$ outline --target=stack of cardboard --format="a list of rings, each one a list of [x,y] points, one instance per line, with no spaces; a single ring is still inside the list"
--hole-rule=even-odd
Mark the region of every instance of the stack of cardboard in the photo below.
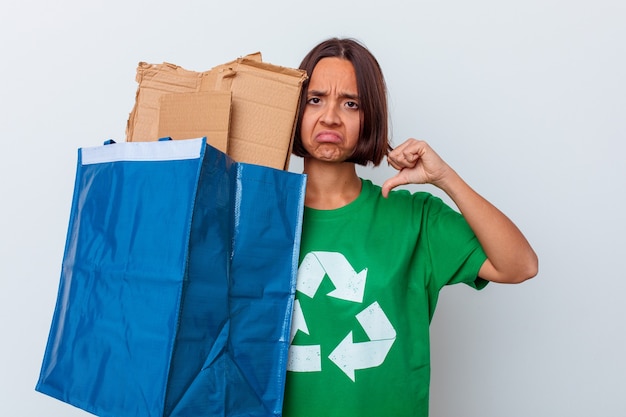
[[[127,142],[154,141],[160,138],[185,139],[207,137],[207,142],[228,155],[236,161],[283,169],[288,167],[302,86],[307,77],[304,71],[263,63],[259,52],[216,67],[204,72],[190,71],[169,63],[157,64],[139,63],[136,79],[139,84],[134,108],[130,114],[127,126]]]

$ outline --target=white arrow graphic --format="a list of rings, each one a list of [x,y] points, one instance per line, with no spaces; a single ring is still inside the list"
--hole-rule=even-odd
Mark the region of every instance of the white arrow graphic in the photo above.
[[[288,354],[287,370],[298,372],[310,372],[321,371],[321,345],[299,346],[291,345],[298,329],[308,335],[309,331],[299,300],[295,300],[293,310],[289,349]]]
[[[370,339],[369,342],[354,343],[352,330],[333,351],[328,358],[335,363],[354,383],[355,379],[355,370],[376,367],[383,363],[396,338],[396,332],[392,325],[389,321],[378,303],[375,302],[358,314],[356,317]]]
[[[290,337],[290,343],[292,343],[298,330],[303,332],[309,336],[309,331],[306,322],[299,300],[296,299],[294,303],[292,318],[291,330]]]
[[[321,350],[320,345],[306,345],[302,346],[298,345],[290,345],[288,353],[287,370],[295,372],[314,372],[321,371]]]
[[[321,283],[325,275],[328,275],[336,289],[331,291],[328,296],[354,302],[362,302],[364,293],[367,273],[367,268],[357,273],[346,259],[341,253],[329,252],[310,252],[304,258],[298,270],[297,285],[297,290],[311,298],[313,298]]]

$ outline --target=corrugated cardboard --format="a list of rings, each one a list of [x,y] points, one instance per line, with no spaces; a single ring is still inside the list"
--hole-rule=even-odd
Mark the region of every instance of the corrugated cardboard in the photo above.
[[[280,169],[287,169],[291,150],[302,84],[306,79],[306,73],[300,70],[277,66],[262,62],[260,52],[215,67],[205,72],[190,71],[170,63],[156,64],[139,63],[136,80],[139,84],[135,105],[129,117],[127,128],[127,141],[149,141],[168,136],[178,140],[206,136],[211,144],[215,137],[224,134],[223,127],[228,125],[226,152],[234,161],[263,165]],[[229,92],[231,96],[230,112],[224,112],[224,97],[219,98],[209,92]]]
[[[164,94],[159,98],[158,138],[169,137],[176,139],[188,139],[206,137],[208,143],[222,152],[227,153],[227,148],[231,106],[231,93],[227,91],[207,91],[181,94]],[[179,109],[184,109],[183,113]]]

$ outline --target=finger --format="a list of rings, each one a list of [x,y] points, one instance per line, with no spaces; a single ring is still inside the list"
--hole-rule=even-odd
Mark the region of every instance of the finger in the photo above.
[[[416,161],[416,157],[409,152],[400,150],[396,150],[393,154],[389,153],[388,160],[391,166],[398,170],[405,168],[414,166]]]
[[[415,140],[410,140],[412,141],[406,142],[392,151],[388,156],[388,160],[393,167],[397,169],[414,167],[417,163],[423,151],[423,150],[419,142]]]
[[[399,175],[395,175],[384,182],[382,186],[382,193],[383,197],[387,198],[389,194],[390,191],[394,188],[398,186],[407,184],[407,182],[404,178]]]
[[[394,168],[394,169],[399,170],[403,169],[404,167],[402,164],[398,163],[398,161],[390,156],[387,157],[388,163],[388,164]]]

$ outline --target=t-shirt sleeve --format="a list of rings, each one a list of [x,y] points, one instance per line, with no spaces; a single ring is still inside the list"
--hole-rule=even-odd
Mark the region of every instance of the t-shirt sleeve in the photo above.
[[[445,285],[464,283],[476,289],[483,289],[489,282],[478,277],[478,272],[487,257],[478,240],[465,219],[461,214],[444,203],[440,198],[429,195],[424,202],[424,216],[422,220],[422,244],[427,245],[427,251],[430,257],[431,269],[430,284],[437,292]]]

